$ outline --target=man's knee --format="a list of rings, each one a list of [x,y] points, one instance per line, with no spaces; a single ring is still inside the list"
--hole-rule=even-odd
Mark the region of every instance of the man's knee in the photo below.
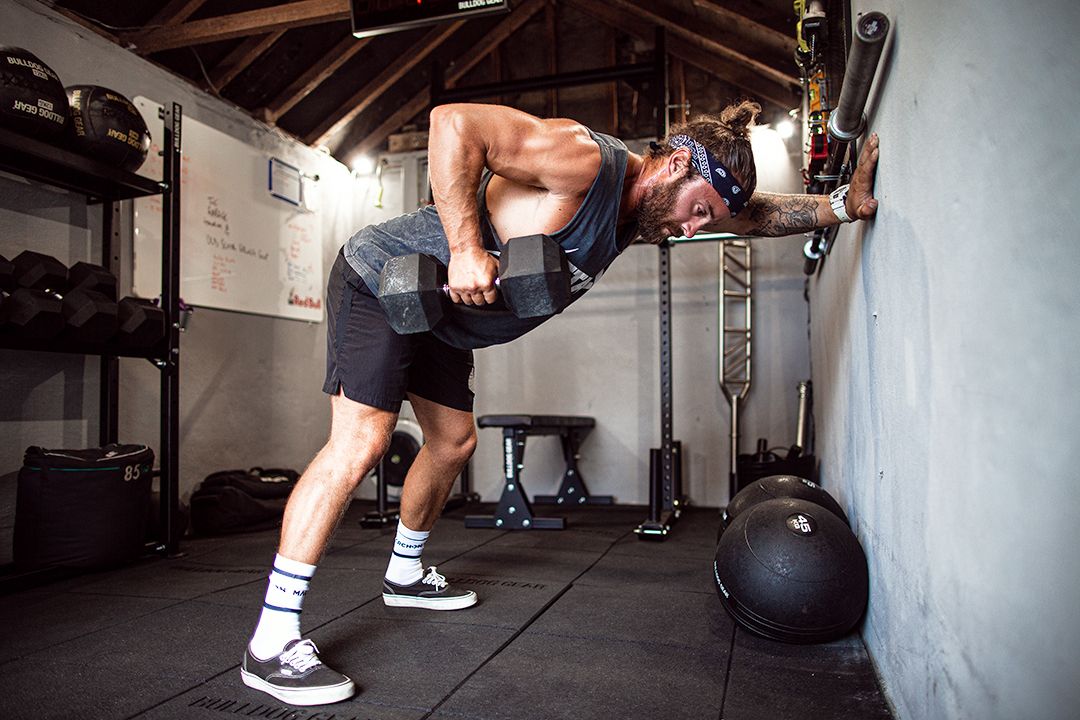
[[[465,427],[456,428],[449,432],[442,432],[429,438],[425,438],[430,450],[436,454],[445,463],[464,465],[472,456],[477,444],[477,433],[474,425],[470,424]]]
[[[332,439],[324,449],[325,456],[331,467],[330,472],[335,481],[351,489],[355,488],[387,452],[390,444],[390,434],[374,430],[370,432],[351,438],[346,441]]]

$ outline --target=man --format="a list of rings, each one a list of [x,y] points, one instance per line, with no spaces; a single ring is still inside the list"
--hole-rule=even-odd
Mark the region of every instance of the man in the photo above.
[[[756,177],[748,132],[760,107],[746,102],[725,109],[719,118],[701,118],[679,128],[643,157],[629,152],[621,142],[564,119],[543,120],[506,107],[469,104],[438,106],[430,115],[429,170],[435,205],[360,231],[345,244],[331,272],[328,287],[328,369],[324,391],[331,395],[332,422],[329,440],[307,468],[288,501],[279,546],[258,626],[243,657],[243,682],[290,704],[313,705],[345,700],[355,692],[353,681],[322,664],[312,641],[300,639],[300,607],[316,565],[359,482],[386,452],[402,400],[409,398],[426,440],[407,475],[400,500],[400,521],[384,584],[385,604],[452,611],[475,604],[475,592],[454,588],[432,567],[425,572],[420,559],[427,536],[477,441],[472,406],[472,349],[512,340],[548,318],[517,319],[498,302],[496,252],[506,238],[547,233],[566,250],[573,275],[573,300],[580,298],[635,236],[655,244],[672,235],[692,236],[701,230],[780,236],[872,216],[878,206],[870,191],[879,148],[876,135],[867,140],[849,191],[826,196],[755,194]],[[432,332],[400,336],[390,328],[376,298],[380,271],[387,258],[417,252],[432,254],[448,265],[451,306]]]

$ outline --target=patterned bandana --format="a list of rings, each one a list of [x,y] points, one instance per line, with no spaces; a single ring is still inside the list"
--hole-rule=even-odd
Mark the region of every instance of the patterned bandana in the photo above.
[[[691,162],[695,170],[706,179],[717,192],[729,210],[732,218],[744,208],[749,199],[749,195],[736,182],[733,174],[705,147],[687,135],[673,135],[668,140],[668,144],[675,149],[686,147],[691,150]]]

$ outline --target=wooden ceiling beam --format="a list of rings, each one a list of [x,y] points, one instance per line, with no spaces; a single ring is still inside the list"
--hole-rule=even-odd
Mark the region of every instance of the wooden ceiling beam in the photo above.
[[[631,14],[655,26],[663,27],[680,41],[693,44],[771,81],[778,84],[799,87],[799,78],[783,72],[730,48],[725,45],[691,30],[695,25],[695,19],[666,9],[663,15],[643,8],[628,0],[606,0],[605,4],[622,13]],[[676,46],[679,42],[672,42],[671,47]]]
[[[141,54],[147,54],[159,51],[318,24],[350,19],[350,0],[300,0],[300,1],[262,9],[203,19],[159,28],[144,34],[133,34],[122,38],[135,46],[135,51]]]
[[[692,0],[692,4],[701,16],[709,18],[719,26],[730,29],[733,33],[772,51],[788,57],[792,56],[796,43],[795,38],[773,29],[710,0]]]
[[[691,64],[712,75],[736,86],[755,99],[765,100],[783,109],[789,109],[798,103],[797,94],[792,86],[786,83],[778,84],[708,49],[689,43],[668,41],[667,46],[669,54]],[[616,0],[567,0],[567,4],[621,31],[647,41],[653,40],[655,24],[636,13],[628,13],[615,7]]]
[[[219,92],[247,68],[285,34],[284,29],[268,34],[250,37],[239,45],[217,64],[210,74],[210,80],[213,85],[213,89]]]
[[[369,107],[402,77],[418,65],[464,24],[464,19],[450,23],[441,24],[432,29],[420,40],[344,102],[339,110],[327,118],[307,134],[304,139],[310,145],[320,145],[339,132],[362,112]]]
[[[272,124],[330,77],[343,65],[371,41],[373,36],[357,39],[350,34],[344,38],[295,80],[262,110],[262,115],[266,121]]]
[[[456,59],[446,72],[445,82],[447,87],[453,86],[478,63],[525,24],[545,6],[545,0],[523,0],[517,7],[465,54]],[[425,110],[431,104],[430,87],[418,93],[374,130],[369,132],[352,146],[353,136],[358,131],[352,130],[343,142],[339,144],[339,148],[353,148],[356,152],[365,153],[370,152],[379,147],[386,139],[419,113]]]
[[[172,0],[143,25],[148,29],[155,28],[159,26],[172,26],[183,22],[200,8],[207,0]]]

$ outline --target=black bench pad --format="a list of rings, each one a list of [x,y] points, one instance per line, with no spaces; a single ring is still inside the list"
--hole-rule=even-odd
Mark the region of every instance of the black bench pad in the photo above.
[[[509,427],[526,429],[532,434],[558,434],[562,429],[575,428],[591,428],[595,426],[595,417],[575,416],[513,415],[484,415],[477,419],[477,427]]]

